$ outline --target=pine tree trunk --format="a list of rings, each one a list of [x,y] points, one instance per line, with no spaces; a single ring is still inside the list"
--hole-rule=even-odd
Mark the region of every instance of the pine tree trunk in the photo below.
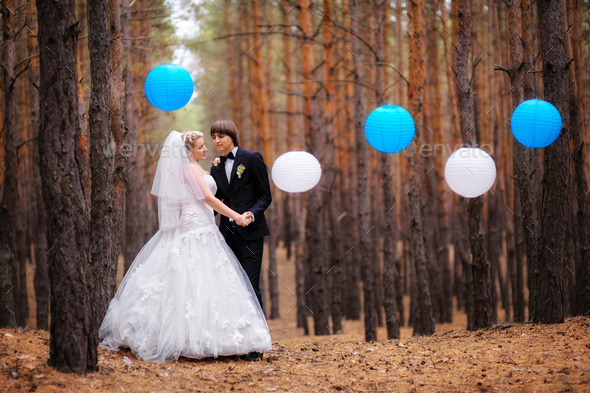
[[[79,156],[81,149],[76,145],[85,139],[80,138],[80,120],[78,116],[78,78],[76,72],[78,33],[74,1],[66,1],[59,5],[44,1],[37,1],[40,72],[40,124],[39,141],[41,161],[41,174],[45,205],[51,207],[47,212],[49,250],[47,251],[51,289],[50,365],[64,372],[84,373],[95,368],[96,363],[89,363],[88,351],[93,342],[89,335],[89,324],[90,318],[86,277],[90,248],[88,203],[82,175],[85,169],[81,164],[87,159]]]
[[[434,196],[437,200],[436,214],[438,215],[438,226],[437,230],[438,246],[436,252],[438,266],[441,272],[442,300],[439,313],[441,322],[446,323],[452,322],[453,305],[452,278],[449,256],[449,248],[451,241],[449,223],[449,190],[445,187],[444,172],[445,157],[437,150],[439,146],[443,146],[447,139],[446,129],[442,125],[443,118],[442,97],[442,84],[439,71],[440,58],[439,37],[438,31],[434,30],[431,34],[429,46],[430,50],[429,63],[432,70],[432,110],[433,114],[432,121],[434,149],[433,176],[433,183],[435,187]],[[438,10],[443,4],[437,0],[433,6]],[[436,23],[433,17],[431,23]]]
[[[241,96],[238,92],[238,80],[234,77],[236,65],[235,53],[239,53],[240,52],[235,50],[235,45],[236,37],[228,37],[226,40],[227,47],[226,52],[227,64],[228,70],[226,75],[229,79],[229,93],[231,101],[232,117],[239,130],[242,125],[238,120],[242,109]],[[232,19],[232,0],[224,0],[223,5],[223,13],[225,21],[228,25],[231,33],[235,33],[236,21]]]
[[[116,261],[117,253],[116,236],[115,215],[120,213],[115,206],[115,195],[119,191],[112,191],[119,186],[113,182],[113,160],[110,154],[105,154],[111,147],[111,112],[109,108],[112,102],[111,63],[111,55],[110,42],[103,37],[110,37],[108,2],[99,0],[87,0],[88,28],[93,34],[88,35],[88,45],[90,57],[91,83],[91,90],[89,114],[89,129],[91,141],[92,204],[91,215],[91,238],[91,266],[87,277],[91,302],[90,337],[88,366],[96,365],[97,361],[98,329],[115,290]],[[119,134],[116,142],[119,147],[122,142]],[[118,148],[114,155],[121,154]]]
[[[326,255],[329,255],[329,264],[325,273],[329,278],[328,285],[330,293],[330,307],[333,327],[332,333],[342,331],[342,313],[341,300],[342,258],[344,254],[342,250],[344,237],[338,221],[341,207],[340,192],[340,173],[334,164],[335,158],[334,124],[335,120],[335,103],[333,98],[335,89],[334,76],[335,67],[334,56],[334,48],[335,42],[333,30],[329,27],[332,16],[332,0],[323,0],[323,7],[324,17],[322,21],[323,28],[324,60],[324,70],[327,81],[325,85],[326,97],[323,112],[323,133],[322,142],[324,163],[323,168],[324,185],[322,191],[324,205],[328,205],[326,211],[326,225],[329,229],[326,233]]]
[[[491,322],[488,272],[489,268],[486,258],[482,211],[483,205],[483,197],[469,199],[468,216],[472,262],[471,267],[473,279],[473,319],[467,329],[474,330],[489,327]],[[475,111],[472,88],[469,83],[468,60],[471,44],[471,31],[472,27],[471,12],[471,0],[461,0],[458,4],[458,22],[459,30],[455,69],[457,81],[457,92],[460,108],[461,131],[463,138],[463,142],[470,146],[475,146],[476,142],[474,135],[477,135]]]
[[[383,287],[383,303],[385,311],[385,321],[388,339],[395,339],[400,337],[398,318],[396,287],[395,279],[397,275],[396,268],[397,258],[396,254],[397,234],[395,228],[395,196],[393,190],[393,185],[391,167],[391,155],[387,153],[378,153],[380,175],[383,199],[380,209],[376,209],[376,214],[383,218],[383,224],[380,229],[383,236],[383,270],[381,279]],[[375,60],[375,86],[377,106],[384,105],[387,84],[384,67],[385,55],[385,27],[387,22],[385,8],[389,6],[383,1],[377,1],[373,4],[375,20],[374,40]]]
[[[413,335],[432,335],[435,331],[435,321],[433,315],[429,285],[430,281],[428,273],[424,240],[424,222],[422,206],[422,193],[425,189],[423,184],[422,167],[418,158],[415,154],[410,160],[410,189],[407,193],[409,197],[410,227],[410,236],[413,254],[412,262],[416,273],[416,306],[415,310],[418,314],[414,320],[414,328]],[[423,109],[424,87],[425,82],[424,71],[424,60],[425,56],[423,27],[425,23],[424,15],[425,7],[424,0],[411,1],[409,12],[411,22],[410,27],[409,45],[410,51],[409,64],[410,74],[408,92],[409,107],[415,122],[415,133],[414,140],[420,140],[421,135],[424,131]]]
[[[346,281],[343,299],[345,318],[352,320],[359,320],[361,316],[361,292],[360,288],[361,256],[360,244],[354,247],[350,246],[345,255],[345,270]],[[356,140],[356,116],[362,116],[362,105],[358,108],[359,103],[354,100],[356,92],[354,83],[347,83],[345,96],[350,98],[345,105],[347,122],[346,133],[348,140]],[[347,229],[347,238],[352,239],[358,239],[357,219],[359,215],[358,192],[349,192],[348,197],[348,203],[350,207]],[[348,143],[346,153],[348,157],[347,168],[349,175],[349,187],[356,189],[358,185],[358,155],[356,143]],[[345,79],[356,80],[354,65],[354,55],[351,50],[346,49],[346,45],[343,41],[340,50],[343,54],[345,64],[349,64],[347,68],[348,72]],[[351,30],[351,2],[348,0],[343,3],[343,25],[346,30]],[[362,93],[359,88],[358,94]]]
[[[371,246],[368,237],[371,230],[369,203],[367,196],[367,148],[365,143],[357,143],[358,155],[357,165],[358,171],[357,191],[358,201],[358,215],[357,220],[358,230],[357,234],[359,241],[358,245],[360,256],[359,265],[363,271],[362,276],[363,282],[365,341],[375,341],[377,337],[377,317],[374,305],[375,301],[374,262],[369,256]],[[361,79],[361,68],[362,70],[360,43],[359,39],[352,36],[352,55],[355,82],[354,89],[355,106],[354,111],[354,121],[357,141],[361,141],[365,138],[363,125],[364,115],[363,110],[362,87],[359,83]],[[357,0],[350,0],[351,30],[354,36],[359,34],[359,6]]]
[[[29,168],[30,163],[29,152],[29,143],[23,144],[19,141],[31,140],[31,132],[27,116],[22,115],[28,111],[27,99],[26,80],[21,72],[29,64],[27,60],[27,65],[15,66],[15,71],[20,75],[18,83],[15,75],[15,93],[17,104],[17,137],[19,144],[17,151],[18,158],[17,177],[17,190],[15,220],[16,245],[15,274],[15,294],[16,320],[18,326],[26,326],[29,315],[27,276],[32,266],[31,243],[31,207],[30,178],[31,172]],[[24,41],[25,37],[22,33],[19,38],[15,34],[15,59],[27,59],[27,48]],[[16,5],[14,18],[18,29],[23,23],[23,18],[26,18],[26,8]],[[27,260],[31,265],[27,266]]]
[[[545,99],[554,105],[561,114],[562,122],[561,133],[556,141],[544,149],[544,167],[541,224],[541,230],[538,249],[538,259],[531,270],[530,300],[531,312],[530,319],[537,323],[561,323],[564,319],[562,302],[564,294],[563,272],[566,254],[566,237],[569,213],[570,164],[569,101],[566,58],[563,4],[558,0],[542,0],[538,3],[538,20],[543,67],[544,93]]]
[[[303,202],[303,195],[297,195],[293,201],[293,210],[300,213],[300,217],[298,220],[299,225],[296,232],[297,237],[296,241],[295,260],[296,293],[297,301],[296,305],[297,319],[297,328],[304,328],[304,334],[309,336],[310,332],[307,318],[308,308],[306,298],[306,293],[308,290],[306,286],[305,262],[307,258],[306,253],[305,233],[307,213],[307,208]],[[291,311],[289,310],[285,315]]]
[[[152,234],[148,219],[145,215],[146,201],[149,192],[143,177],[145,162],[145,151],[131,156],[128,164],[125,197],[125,207],[124,234],[125,238],[123,252],[126,272],[144,244]],[[142,60],[141,52],[129,47],[125,53],[125,91],[124,104],[126,129],[130,130],[129,143],[134,145],[138,140],[138,131],[144,124],[147,113],[143,110],[149,103],[139,98],[143,82],[143,75],[147,74],[150,63]],[[149,36],[149,26],[142,12],[132,12],[127,8],[122,16],[126,19],[122,23],[122,36],[127,39]],[[141,10],[145,4],[143,0],[139,0],[137,8]],[[142,44],[148,46],[149,42]]]
[[[17,93],[15,87],[15,51],[14,20],[15,2],[10,0],[3,0],[1,4],[3,38],[2,43],[2,63],[3,81],[2,90],[4,94],[4,101],[2,130],[4,134],[4,166],[3,193],[0,208],[0,253],[0,300],[5,307],[0,307],[0,327],[14,327],[16,322],[15,296],[17,283],[14,279],[16,272],[16,234],[15,230],[16,221],[18,159],[18,152]]]
[[[444,49],[444,53],[446,76],[446,85],[450,118],[451,129],[460,129],[459,119],[455,76],[453,72],[454,63],[451,56],[452,52],[450,43],[453,41],[448,28],[448,23],[442,23],[442,36]],[[463,254],[459,252],[461,240],[461,227],[455,218],[449,226],[449,242],[453,244],[453,295],[455,295],[457,300],[457,305],[459,309],[463,308],[465,303],[462,267],[464,263]],[[451,219],[452,213],[456,208],[454,201],[458,198],[447,191],[445,187],[441,187],[441,200],[443,197],[442,191],[451,198],[447,216]],[[447,22],[449,19],[446,4],[439,0],[442,20]],[[452,26],[455,31],[456,28],[456,18],[451,18]],[[438,165],[443,169],[444,165],[441,159]],[[450,299],[451,304],[450,313],[452,318],[452,299]],[[456,2],[452,2],[453,7],[456,6]],[[445,205],[441,201],[441,206]],[[440,229],[444,232],[444,227]]]
[[[314,303],[311,309],[314,320],[314,331],[316,335],[326,335],[330,333],[328,324],[330,315],[328,298],[329,291],[326,273],[328,269],[324,245],[326,233],[325,223],[322,212],[322,189],[326,186],[323,178],[316,188],[308,192],[309,198],[305,232],[306,238],[306,244],[309,250],[307,264],[311,272],[311,286],[308,291],[312,298]],[[311,9],[314,5],[308,0],[298,0],[299,14],[299,24],[303,31],[301,42],[301,53],[303,77],[305,83],[303,88],[305,123],[305,141],[310,153],[314,154],[322,164],[329,167],[330,163],[325,161],[322,152],[323,140],[322,140],[320,111],[313,71],[316,65],[310,34],[313,30]]]
[[[112,184],[114,188],[109,194],[112,198],[113,209],[112,218],[112,231],[111,235],[113,247],[112,254],[113,280],[106,284],[111,286],[108,290],[113,296],[116,285],[116,275],[119,257],[121,253],[122,239],[124,227],[126,182],[128,170],[128,156],[124,146],[131,146],[131,138],[134,132],[124,126],[124,88],[123,69],[121,17],[120,12],[120,0],[109,0],[108,10],[109,18],[109,28],[111,41],[110,48],[111,78],[110,105],[110,121],[109,127],[116,149]]]
[[[292,206],[291,213],[284,217],[290,223],[289,227],[293,238],[295,269],[295,290],[296,300],[297,328],[304,328],[304,334],[309,334],[309,327],[307,321],[307,312],[305,294],[307,290],[305,286],[304,261],[305,257],[304,248],[304,233],[306,212],[303,207],[303,195],[296,195],[288,197]],[[295,120],[297,105],[294,94],[287,95],[287,114],[288,146],[289,150],[299,150],[303,144],[299,137],[297,123]],[[291,52],[291,39],[287,37],[283,42],[283,53],[285,64],[285,80],[287,89],[291,89],[294,78],[294,57]],[[283,24],[290,24],[295,14],[287,12],[292,6],[285,0],[283,4],[282,20]],[[289,309],[287,313],[292,312]]]
[[[533,154],[531,150],[513,139],[513,146],[514,152],[513,159],[521,205],[523,232],[526,240],[527,262],[529,266],[535,266],[537,258],[537,253],[539,230],[539,225],[536,196],[534,190],[532,174],[533,169],[532,162]],[[510,47],[510,66],[509,75],[511,80],[513,104],[513,109],[524,101],[526,64],[524,60],[521,36],[521,32],[531,27],[521,25],[521,0],[513,0],[508,3],[508,40]],[[516,297],[514,307],[514,314],[515,320],[520,322],[524,321],[524,305],[523,272],[522,261],[516,258]]]
[[[578,233],[578,248],[580,255],[581,263],[576,263],[575,272],[575,286],[576,300],[573,315],[587,315],[590,310],[590,233],[588,226],[590,219],[590,205],[588,185],[586,181],[587,176],[584,157],[587,157],[588,146],[584,144],[584,136],[588,136],[588,114],[585,61],[583,47],[582,15],[581,2],[577,0],[569,0],[568,5],[573,31],[569,37],[572,47],[574,63],[574,83],[570,82],[570,100],[571,128],[573,147],[574,178],[577,206],[577,227],[573,229]]]
[[[47,253],[47,227],[45,207],[43,199],[39,162],[39,143],[36,139],[33,144],[32,172],[33,172],[34,214],[35,219],[32,239],[34,250],[34,284],[36,303],[36,329],[48,330],[49,294],[49,283],[46,251]],[[39,129],[39,62],[38,58],[32,58],[28,72],[28,99],[31,116],[30,128],[36,134]],[[30,31],[27,37],[28,56],[32,56],[38,54],[38,44],[36,36],[36,10],[34,1],[27,4],[27,11],[26,26]]]

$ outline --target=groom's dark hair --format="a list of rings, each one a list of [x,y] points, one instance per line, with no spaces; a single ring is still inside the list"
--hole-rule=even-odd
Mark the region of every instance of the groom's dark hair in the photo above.
[[[230,120],[219,120],[215,121],[211,127],[210,134],[212,136],[217,133],[217,134],[228,135],[232,140],[235,146],[239,146],[239,134],[238,129],[234,122]]]

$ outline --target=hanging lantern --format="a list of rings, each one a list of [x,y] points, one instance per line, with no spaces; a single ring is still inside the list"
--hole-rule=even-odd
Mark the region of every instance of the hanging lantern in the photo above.
[[[404,108],[393,105],[384,105],[372,111],[366,120],[365,125],[365,131],[366,137],[370,145],[379,151],[387,153],[395,153],[400,151],[409,145],[414,136],[415,130],[415,125],[411,116]]]
[[[451,155],[447,161],[445,167],[445,179],[450,188],[456,193],[466,198],[472,198],[477,197],[485,193],[493,186],[496,176],[496,169],[494,161],[490,155],[484,151],[478,148],[460,148]]]
[[[278,188],[284,191],[292,193],[298,193],[308,191],[317,185],[321,177],[322,172],[320,163],[312,154],[302,151],[292,151],[279,156],[274,163],[272,167],[271,174],[273,181]]]
[[[562,119],[557,109],[550,103],[546,101],[536,99],[533,99],[522,102],[514,111],[511,120],[511,127],[514,137],[523,145],[527,147],[538,148],[542,148],[547,146],[554,142],[559,136],[562,126]]]
[[[192,96],[194,89],[193,81],[188,71],[182,67],[172,64],[165,64],[154,68],[146,78],[144,87],[146,96],[150,103],[159,109],[166,111],[170,111],[182,108],[187,104]]]

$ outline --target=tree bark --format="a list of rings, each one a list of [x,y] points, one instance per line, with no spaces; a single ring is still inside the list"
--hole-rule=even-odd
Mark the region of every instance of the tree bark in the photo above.
[[[4,306],[0,308],[0,327],[13,327],[16,323],[15,297],[17,284],[14,279],[16,272],[16,235],[17,179],[19,163],[18,158],[18,147],[17,93],[15,87],[16,80],[15,59],[15,41],[14,22],[15,2],[10,0],[3,0],[1,4],[2,22],[2,63],[4,103],[3,131],[4,135],[4,166],[3,193],[0,208],[0,255],[0,300]]]
[[[539,230],[539,223],[536,196],[534,190],[532,174],[533,170],[532,165],[533,154],[532,150],[520,144],[517,140],[513,138],[513,146],[514,152],[513,159],[521,206],[523,231],[526,240],[527,260],[528,265],[532,267],[536,265]],[[522,27],[521,0],[512,0],[507,3],[508,9],[508,40],[510,47],[510,69],[509,74],[511,81],[512,88],[513,109],[524,101],[525,89],[525,79],[526,67],[523,56],[523,50],[521,38],[521,32],[525,29],[531,29],[527,26]],[[515,321],[524,321],[524,297],[522,271],[522,262],[517,259],[516,290],[516,301],[514,307]]]
[[[436,253],[438,266],[441,272],[442,296],[441,308],[439,312],[441,322],[446,323],[452,322],[453,307],[452,278],[449,255],[449,248],[451,241],[449,222],[449,192],[445,186],[444,171],[445,157],[437,149],[448,141],[446,130],[443,126],[442,85],[439,68],[441,55],[439,45],[438,23],[434,25],[436,29],[431,32],[429,40],[429,62],[431,69],[438,69],[432,73],[432,99],[433,115],[432,119],[434,148],[433,176],[434,196],[437,200],[436,207],[436,212],[438,220],[437,236],[438,242]],[[437,0],[433,5],[437,10],[445,6],[441,1]],[[436,19],[432,17],[432,23],[436,23]]]
[[[110,47],[111,79],[109,128],[116,150],[114,159],[113,180],[112,185],[113,189],[110,193],[113,202],[112,225],[112,231],[111,235],[113,244],[112,261],[113,272],[112,281],[106,284],[111,286],[108,290],[113,296],[116,285],[116,275],[119,258],[121,251],[125,212],[125,198],[128,168],[128,157],[124,149],[124,145],[131,146],[131,139],[134,132],[124,126],[124,84],[122,42],[122,34],[120,9],[121,5],[119,0],[109,0],[108,10],[109,18],[109,31],[111,40]],[[104,306],[108,308],[108,301]]]
[[[482,213],[483,203],[483,197],[479,197],[470,199],[468,209],[470,241],[472,260],[471,267],[473,278],[473,318],[470,324],[468,320],[468,329],[475,330],[488,327],[491,323],[488,271],[489,267],[486,259],[485,238]],[[459,0],[458,5],[458,21],[459,31],[457,47],[455,72],[457,80],[457,94],[459,99],[461,127],[463,142],[472,147],[476,144],[475,135],[477,135],[475,112],[472,87],[470,86],[468,70],[468,60],[471,44],[471,31],[472,27],[471,12],[471,0]]]
[[[326,186],[323,178],[315,189],[309,191],[308,207],[305,232],[306,236],[306,244],[309,250],[307,264],[311,270],[311,286],[308,291],[314,301],[311,311],[314,319],[314,331],[316,335],[329,335],[329,318],[330,314],[328,301],[329,291],[326,273],[328,269],[324,250],[325,234],[325,224],[322,212],[322,189]],[[299,25],[303,31],[301,41],[302,76],[305,82],[303,89],[305,124],[305,142],[310,153],[316,156],[323,165],[329,165],[322,155],[322,140],[320,111],[315,80],[312,72],[316,66],[315,57],[311,40],[311,34],[313,30],[311,9],[313,5],[310,0],[298,0],[299,14]]]
[[[82,174],[85,169],[80,163],[85,161],[76,145],[80,140],[80,120],[78,116],[78,80],[75,72],[77,55],[78,31],[74,1],[66,1],[59,5],[44,1],[37,1],[39,31],[38,35],[40,60],[40,99],[41,105],[39,142],[41,159],[41,175],[46,206],[50,206],[48,213],[49,272],[51,289],[50,365],[64,372],[84,373],[95,368],[96,364],[88,363],[89,344],[93,341],[89,336],[88,292],[86,278],[87,267],[89,263],[89,209]]]
[[[349,246],[344,258],[346,277],[345,291],[343,295],[344,312],[345,318],[352,320],[360,320],[362,307],[361,298],[360,280],[361,264],[361,247],[354,244]],[[356,116],[363,116],[362,104],[357,111],[358,101],[353,100],[357,92],[355,88],[356,72],[354,62],[354,55],[351,50],[346,49],[347,44],[343,42],[340,51],[344,53],[344,62],[350,66],[347,68],[346,79],[354,81],[345,85],[345,96],[351,98],[345,105],[345,110],[348,127],[346,127],[346,136],[349,141],[356,141],[357,132],[356,127]],[[359,216],[358,192],[349,192],[348,197],[348,204],[350,208],[349,215],[347,219],[347,236],[351,239],[358,239],[357,220]],[[349,174],[349,188],[356,188],[358,184],[358,158],[357,143],[347,143],[346,153],[348,157],[346,169]],[[351,31],[351,2],[346,0],[343,4],[343,25],[346,30]],[[362,90],[358,88],[358,94],[362,94]]]
[[[111,60],[110,41],[104,38],[110,36],[108,2],[100,0],[87,0],[88,30],[94,33],[88,35],[88,46],[90,58],[91,82],[91,93],[89,113],[89,128],[91,143],[91,174],[92,178],[91,197],[92,206],[91,211],[91,263],[87,278],[89,287],[91,312],[89,352],[88,366],[97,365],[98,329],[114,292],[115,285],[116,263],[113,263],[117,251],[114,242],[115,237],[114,217],[115,211],[113,190],[116,186],[113,182],[113,158],[107,152],[110,148],[111,135],[110,128],[111,114],[109,108],[111,101]]]
[[[575,265],[575,302],[573,310],[573,315],[587,315],[590,309],[590,232],[587,225],[590,221],[590,204],[584,156],[587,157],[587,146],[584,142],[584,136],[588,136],[588,111],[586,81],[586,72],[583,45],[582,17],[583,13],[580,0],[568,0],[568,8],[570,17],[570,24],[573,30],[569,38],[572,48],[574,63],[574,70],[570,70],[570,81],[570,103],[571,125],[574,172],[574,180],[576,193],[577,211],[577,227],[573,229],[578,233],[578,248],[580,255],[580,262]]]
[[[43,199],[39,162],[40,158],[38,137],[39,125],[39,61],[36,57],[31,59],[28,73],[28,98],[31,114],[30,127],[37,137],[33,142],[33,157],[32,161],[34,205],[35,228],[32,232],[32,241],[34,245],[34,283],[36,303],[36,329],[48,330],[49,294],[49,282],[46,251],[47,251],[47,227],[45,207]],[[27,39],[28,56],[38,55],[38,49],[36,21],[36,10],[34,1],[27,4],[27,13],[26,24],[29,31]]]
[[[132,155],[128,164],[125,197],[125,236],[124,247],[125,273],[144,244],[152,234],[148,219],[145,215],[147,200],[150,196],[144,177],[146,162],[144,150]],[[125,83],[125,125],[129,133],[129,144],[135,144],[138,140],[138,130],[146,126],[145,121],[149,114],[144,110],[150,104],[140,98],[143,84],[143,76],[147,73],[150,63],[145,61],[142,53],[131,47],[126,50]],[[139,0],[136,4],[138,11],[133,12],[128,7],[123,14],[126,22],[122,24],[122,36],[129,39],[141,37],[150,37],[151,30],[143,11],[145,4],[144,0]],[[150,46],[149,38],[143,40],[143,45]]]
[[[563,272],[566,253],[566,244],[567,222],[569,215],[569,203],[568,194],[570,183],[570,165],[569,100],[566,58],[563,4],[558,0],[542,0],[538,3],[538,20],[543,67],[544,93],[545,99],[557,107],[562,119],[562,128],[558,139],[544,150],[544,167],[541,224],[541,230],[538,248],[538,259],[535,263],[536,267],[531,269],[531,282],[529,302],[531,306],[530,320],[537,323],[561,323],[564,319],[562,302],[564,294]]]
[[[383,224],[380,229],[383,236],[383,270],[382,274],[383,292],[383,303],[385,311],[385,321],[388,339],[396,339],[400,337],[397,306],[396,285],[395,279],[397,275],[396,266],[398,259],[396,254],[397,232],[395,228],[395,196],[393,190],[393,185],[391,169],[391,155],[387,153],[378,153],[380,175],[383,198],[381,209],[377,209],[377,214],[383,216]],[[385,60],[385,26],[387,22],[385,8],[389,6],[383,1],[377,1],[373,4],[375,20],[374,40],[375,60],[375,86],[377,106],[383,105],[385,100],[385,93],[387,85],[383,64]]]
[[[323,170],[324,184],[322,191],[323,201],[327,215],[326,225],[330,227],[326,234],[326,254],[330,256],[330,262],[325,274],[329,276],[330,306],[332,321],[332,333],[342,332],[342,267],[344,234],[339,223],[339,218],[341,211],[341,173],[334,164],[335,160],[335,143],[334,139],[335,115],[335,103],[333,98],[335,90],[335,64],[334,57],[335,35],[330,26],[330,21],[333,16],[331,0],[323,0],[323,7],[324,17],[322,21],[323,28],[324,66],[325,77],[329,81],[325,83],[326,97],[323,112],[323,139],[322,143],[324,162]]]
[[[587,176],[584,160],[584,149],[588,149],[584,142],[584,136],[588,136],[586,73],[583,45],[582,18],[583,13],[580,0],[568,0],[569,25],[574,29],[568,36],[571,47],[574,63],[574,67],[569,67],[570,91],[570,128],[572,135],[572,152],[574,181],[577,207],[576,217],[577,225],[573,229],[576,233],[576,247],[579,254],[575,267],[575,301],[572,308],[572,315],[587,315],[590,309],[590,233],[588,226],[590,219],[590,202],[588,198],[588,192]]]
[[[410,236],[413,254],[412,262],[416,273],[416,286],[415,291],[417,304],[413,335],[432,335],[435,331],[435,323],[432,308],[424,238],[424,221],[422,207],[423,178],[422,171],[422,165],[419,161],[419,155],[414,155],[410,160],[410,189],[407,193],[409,197],[410,217]],[[424,86],[425,82],[424,71],[424,60],[425,56],[423,27],[425,23],[424,15],[425,7],[424,0],[417,0],[410,3],[409,15],[410,19],[409,57],[410,81],[408,89],[408,101],[415,124],[415,133],[414,140],[419,140],[424,129],[423,108]]]
[[[357,190],[358,198],[358,216],[357,220],[358,230],[357,234],[359,241],[358,245],[360,258],[358,262],[363,270],[364,319],[366,341],[375,341],[377,337],[377,320],[376,311],[374,306],[375,278],[373,261],[369,258],[370,246],[368,235],[372,229],[369,216],[370,211],[367,195],[367,161],[368,157],[366,143],[361,142],[357,144],[358,154],[357,164],[358,172]],[[350,0],[350,10],[352,38],[352,45],[354,77],[355,82],[354,87],[355,106],[354,113],[354,121],[357,141],[363,141],[365,137],[363,123],[363,96],[362,87],[359,83],[361,79],[361,48],[359,39],[356,37],[359,33],[360,18],[357,0]]]
[[[262,142],[262,153],[268,162],[274,162],[274,154],[272,154],[270,126],[269,111],[269,101],[267,98],[267,89],[263,88],[266,83],[264,77],[262,47],[267,36],[260,34],[260,38],[255,39],[253,54],[254,65],[253,69],[254,73],[254,83],[256,87],[255,95],[256,95],[258,113],[252,118],[256,120],[255,128],[259,134]],[[272,231],[268,241],[269,249],[269,263],[268,282],[270,297],[270,318],[275,319],[280,317],[279,307],[278,272],[276,257],[277,231]],[[252,16],[254,29],[258,30],[261,23],[260,19],[259,0],[252,1]],[[275,207],[271,207],[269,214],[271,223],[276,221],[277,212]]]

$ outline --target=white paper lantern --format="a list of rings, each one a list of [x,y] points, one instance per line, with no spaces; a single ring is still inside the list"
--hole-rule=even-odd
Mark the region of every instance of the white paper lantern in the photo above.
[[[321,166],[318,160],[312,154],[302,151],[292,151],[279,156],[274,163],[272,167],[271,174],[273,181],[278,188],[284,191],[292,193],[298,193],[308,191],[317,185],[321,177]]]
[[[450,188],[456,193],[467,198],[475,198],[485,193],[493,186],[496,176],[496,169],[494,161],[490,155],[484,151],[478,148],[460,148],[451,155],[447,161],[445,167],[445,179]]]

